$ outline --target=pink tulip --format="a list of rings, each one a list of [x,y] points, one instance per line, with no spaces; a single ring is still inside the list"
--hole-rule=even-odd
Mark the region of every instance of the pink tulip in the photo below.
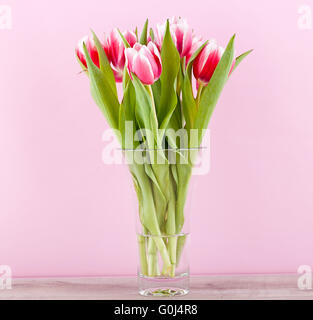
[[[211,78],[224,52],[223,48],[218,46],[214,40],[211,40],[202,50],[195,60],[193,64],[193,73],[196,79],[202,84],[207,85]],[[234,65],[235,61],[234,59],[231,69],[231,71]]]
[[[201,46],[204,42],[202,38],[202,37],[197,36],[193,35],[192,38],[192,45],[190,50],[187,56],[186,57],[186,64],[188,63],[191,57]]]
[[[91,59],[98,68],[99,66],[99,58],[96,46],[95,45],[92,37],[90,36],[86,36],[80,40],[75,50],[77,56],[83,65],[87,68],[86,58],[84,52],[83,47],[83,43],[85,43],[87,50]]]
[[[160,55],[158,50],[154,43],[149,42],[147,46],[136,43],[133,48],[127,48],[125,51],[127,69],[130,76],[132,79],[132,72],[140,79],[143,84],[149,85],[154,83],[161,75],[162,67]]]
[[[121,82],[123,77],[123,73],[125,62],[125,57],[124,52],[125,48],[121,38],[117,30],[113,29],[109,35],[105,35],[104,39],[104,43],[102,45],[109,61],[111,65],[115,78],[117,82]],[[92,37],[87,36],[80,40],[76,49],[76,53],[83,65],[87,68],[86,58],[83,49],[83,43],[85,42],[88,52],[92,60],[97,67],[99,67],[99,58],[96,46]],[[123,33],[123,34],[127,41],[132,46],[137,42],[137,38],[134,32],[127,31]]]
[[[154,42],[156,45],[159,51],[161,52],[163,41],[165,30],[165,24],[157,24],[156,29],[154,33]],[[151,41],[151,36],[149,40]],[[149,44],[149,41],[148,42]]]
[[[192,31],[188,24],[186,20],[179,17],[174,17],[169,20],[170,26],[170,30],[173,41],[181,57],[187,56],[191,50],[192,44]],[[155,36],[155,43],[160,51],[162,46],[166,27],[166,23],[161,25],[159,23],[157,26]]]
[[[123,42],[119,33],[117,29],[113,29],[108,35],[105,35],[104,42],[103,46],[106,54],[111,65],[115,78],[116,82],[122,82],[123,77],[123,73],[125,62],[125,57],[124,53],[125,49]],[[136,35],[132,32],[128,31],[123,34],[127,41],[129,42],[130,46],[132,46],[136,43],[137,39]]]
[[[123,33],[124,38],[125,38],[131,47],[133,47],[136,42],[137,42],[137,38],[135,33],[127,30],[127,31]]]

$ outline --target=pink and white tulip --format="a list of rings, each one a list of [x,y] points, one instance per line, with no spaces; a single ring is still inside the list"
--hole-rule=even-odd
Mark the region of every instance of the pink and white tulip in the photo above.
[[[108,35],[105,35],[103,44],[104,50],[110,62],[115,78],[116,82],[122,82],[123,76],[123,72],[125,64],[125,54],[124,56],[125,47],[122,40],[120,35],[117,29],[113,29]],[[137,39],[136,35],[132,32],[128,31],[123,34],[127,41],[129,42],[130,46],[132,46],[136,43]]]
[[[214,40],[211,40],[202,50],[199,54],[195,60],[193,64],[193,73],[196,80],[204,85],[207,85],[211,78],[224,52],[224,48],[218,46]],[[234,59],[231,69],[231,71],[234,65],[235,61]]]
[[[181,57],[188,56],[192,46],[192,30],[189,26],[186,20],[179,17],[174,17],[169,20],[170,26],[170,30],[173,41]],[[163,25],[158,24],[156,29],[155,38],[155,42],[160,51],[161,51],[164,36],[166,27],[166,23],[162,24]]]
[[[125,51],[127,69],[130,76],[132,79],[132,73],[136,75],[140,79],[143,84],[150,85],[154,83],[161,75],[162,67],[160,55],[158,50],[155,44],[150,41],[147,46],[136,43],[133,48],[127,48]]]
[[[134,45],[137,41],[137,37],[135,33],[128,30],[124,32],[123,31],[123,35],[124,37],[132,48]]]
[[[201,46],[204,42],[202,38],[202,37],[197,36],[193,35],[192,38],[192,45],[190,50],[187,56],[186,57],[186,64],[187,64],[192,56]]]
[[[92,37],[90,36],[86,36],[80,40],[75,50],[77,56],[83,65],[87,68],[87,64],[85,54],[83,48],[83,43],[85,43],[87,50],[91,59],[96,66],[99,67],[99,58],[96,46],[95,45]]]
[[[104,41],[102,44],[104,50],[111,65],[115,78],[117,82],[121,82],[123,77],[123,72],[125,64],[125,57],[124,53],[125,49],[123,42],[118,32],[115,28],[110,34],[104,36]],[[89,54],[91,59],[99,69],[99,58],[96,46],[92,37],[90,36],[86,36],[80,40],[76,49],[76,54],[79,59],[83,65],[87,68],[86,58],[84,52],[83,47],[83,43],[85,43]],[[136,34],[130,31],[123,32],[123,35],[128,42],[132,47],[137,41]]]

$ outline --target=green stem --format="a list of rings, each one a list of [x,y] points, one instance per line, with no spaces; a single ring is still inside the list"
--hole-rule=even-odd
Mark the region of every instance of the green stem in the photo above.
[[[184,223],[184,209],[188,192],[189,181],[192,173],[192,166],[188,165],[183,165],[177,164],[178,183],[177,188],[176,212],[176,232],[177,234],[181,233]],[[182,236],[179,236],[177,240],[176,255],[176,265],[178,265],[180,260],[181,255],[186,241],[186,235]]]
[[[177,234],[181,232],[184,222],[184,208],[187,196],[189,182],[191,175],[192,171],[192,167],[190,165],[184,164],[177,164],[178,182],[177,191],[176,212],[176,232]]]
[[[157,248],[154,240],[151,236],[148,240],[148,275],[151,276],[159,276],[160,274],[159,270],[157,252]]]
[[[176,264],[178,267],[182,253],[186,240],[186,235],[182,235],[178,237],[177,242],[176,259]]]
[[[198,89],[196,97],[196,103],[197,109],[198,109],[200,102],[201,95],[203,87],[204,87],[203,83],[199,81],[198,84]]]
[[[167,202],[165,197],[160,192],[160,191],[155,184],[152,183],[153,194],[155,205],[156,212],[160,228],[161,232],[165,231],[164,230],[165,214],[166,214]],[[153,171],[156,172],[156,170]]]
[[[146,241],[145,237],[139,234],[137,235],[139,250],[140,263],[141,271],[140,269],[141,274],[146,275],[148,275],[148,268],[146,250]]]
[[[152,191],[151,184],[149,180],[146,175],[143,165],[132,164],[132,170],[136,177],[142,191],[143,199],[143,210],[141,218],[142,219],[142,223],[148,230],[153,237],[153,239],[160,253],[163,260],[165,266],[168,271],[171,267],[171,264],[168,252],[162,237],[156,214]]]
[[[170,167],[169,170],[169,175],[170,175],[169,179],[168,196],[169,200],[168,205],[167,216],[166,227],[165,225],[166,234],[170,236],[168,238],[168,242],[167,246],[172,266],[171,269],[170,274],[173,278],[175,276],[176,260],[177,237],[176,236],[176,221],[175,223],[176,217],[176,192],[174,186],[175,181],[170,173]]]

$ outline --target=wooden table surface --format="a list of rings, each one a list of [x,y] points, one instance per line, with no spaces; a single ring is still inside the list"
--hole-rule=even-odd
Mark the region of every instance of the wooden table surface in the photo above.
[[[128,299],[132,300],[143,299],[157,299],[140,296],[137,292],[137,281],[135,277],[106,277],[104,278],[65,278],[33,279],[13,279],[12,284],[12,289],[4,289],[0,290],[0,300],[9,299],[71,299],[94,299],[113,300]],[[313,299],[313,290],[299,290],[297,284],[298,275],[234,275],[232,276],[197,276],[191,277],[190,285],[191,291],[188,295],[177,298],[158,298],[161,299],[198,299],[202,300],[221,299]]]

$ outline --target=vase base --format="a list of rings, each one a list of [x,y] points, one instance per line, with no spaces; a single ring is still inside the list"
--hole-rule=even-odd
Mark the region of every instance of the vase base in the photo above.
[[[150,277],[144,276],[139,274],[138,279],[139,290],[139,294],[143,296],[162,297],[182,296],[187,294],[189,291],[189,277],[188,273],[183,273],[178,276],[170,278],[160,276],[154,277]]]
[[[151,288],[139,291],[139,294],[144,296],[163,297],[182,296],[188,294],[189,290],[185,289],[178,288],[172,287],[171,288],[163,287],[161,288]]]

